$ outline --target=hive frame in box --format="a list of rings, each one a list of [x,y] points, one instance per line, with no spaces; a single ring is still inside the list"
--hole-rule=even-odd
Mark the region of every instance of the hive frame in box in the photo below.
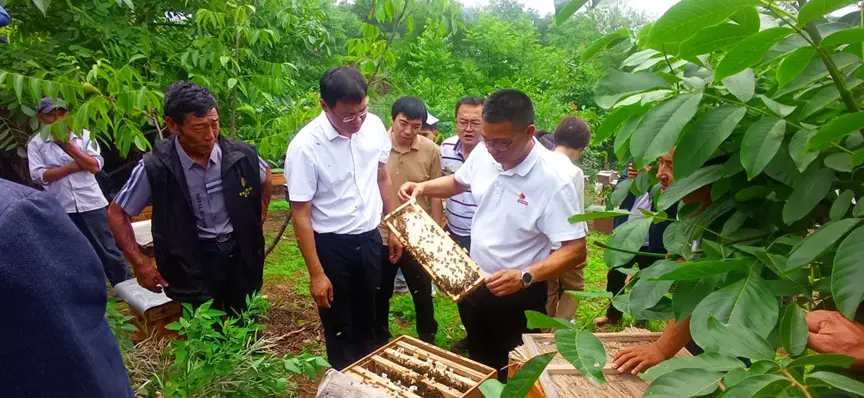
[[[451,386],[445,385],[431,378],[422,380],[421,384],[427,388],[434,389],[446,398],[482,398],[483,396],[479,388],[482,383],[497,376],[497,371],[492,368],[462,357],[409,336],[403,335],[344,369],[343,373],[372,386],[384,389],[392,396],[403,398],[419,398],[418,395],[408,392],[396,385],[393,381],[391,375],[398,374],[413,377],[424,376],[397,363],[395,359],[407,361],[416,364],[429,364],[425,361],[431,360],[444,365],[453,371],[447,375],[449,381],[455,381],[463,384],[464,388],[458,390]],[[370,364],[390,369],[392,373],[386,378],[368,369]]]
[[[416,200],[412,199],[384,217],[384,223],[403,245],[425,269],[442,291],[457,303],[481,286],[484,282],[485,275],[464,249],[451,239],[448,233],[423,210]],[[452,279],[445,279],[445,274],[455,267],[458,271],[460,267],[470,279],[471,272],[476,273],[477,278],[472,280],[468,288],[460,292],[453,292],[447,287],[452,285]],[[399,227],[411,222],[422,222],[423,226],[417,226],[425,236],[411,237],[407,236],[409,231]],[[411,240],[419,241],[421,245],[428,246],[423,248],[417,247],[411,244]],[[423,254],[429,251],[435,251],[435,257]],[[427,247],[433,244],[438,247]]]

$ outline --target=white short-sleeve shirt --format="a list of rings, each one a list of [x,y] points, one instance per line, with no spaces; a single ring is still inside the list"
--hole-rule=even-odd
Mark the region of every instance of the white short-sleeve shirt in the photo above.
[[[301,202],[311,202],[313,231],[320,233],[357,234],[368,232],[377,228],[381,221],[383,209],[383,203],[377,180],[379,166],[387,163],[391,149],[391,143],[385,125],[376,115],[369,113],[359,131],[350,138],[338,134],[323,112],[319,116],[304,127],[290,143],[286,155],[284,171],[289,200]]]
[[[572,176],[572,182],[579,198],[579,206],[578,213],[580,214],[584,213],[584,199],[585,179],[583,170],[577,166],[564,154],[553,151],[553,154],[560,163],[562,168],[568,169]],[[561,242],[553,242],[552,247],[553,252],[561,248]],[[586,231],[588,231],[588,227],[586,222],[581,222]]]
[[[502,166],[494,160],[482,142],[474,149],[464,165],[456,172],[455,177],[460,184],[470,187],[478,206],[473,221],[471,235],[471,256],[485,272],[491,274],[504,269],[524,269],[541,261],[549,256],[552,242],[564,242],[584,238],[588,232],[583,223],[570,224],[568,218],[582,211],[582,197],[574,185],[574,168],[562,168],[558,156],[546,149],[535,140],[534,146],[526,159],[512,169],[504,171]]]

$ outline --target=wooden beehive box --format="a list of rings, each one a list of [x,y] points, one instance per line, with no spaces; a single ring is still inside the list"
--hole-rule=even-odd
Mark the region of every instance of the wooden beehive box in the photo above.
[[[374,387],[385,389],[390,396],[405,398],[436,398],[483,397],[478,387],[485,381],[496,377],[497,373],[494,369],[470,360],[408,336],[400,336],[393,341],[345,369],[343,373]]]
[[[390,230],[430,275],[438,287],[446,294],[457,302],[481,286],[484,280],[484,274],[464,249],[451,239],[448,233],[428,215],[416,201],[412,199],[389,214],[384,218],[384,222]]]
[[[528,398],[552,398],[577,397],[620,398],[641,397],[650,383],[632,374],[622,374],[611,366],[615,353],[624,348],[652,343],[659,339],[662,333],[642,332],[622,332],[620,333],[594,333],[604,345],[607,356],[607,360],[603,370],[607,383],[601,385],[595,384],[586,377],[582,376],[570,363],[559,354],[550,363],[539,380],[540,388],[535,388]],[[553,334],[524,334],[523,339],[524,345],[519,348],[524,350],[528,359],[541,354],[558,351],[555,346]],[[692,356],[685,348],[677,353],[675,357]]]

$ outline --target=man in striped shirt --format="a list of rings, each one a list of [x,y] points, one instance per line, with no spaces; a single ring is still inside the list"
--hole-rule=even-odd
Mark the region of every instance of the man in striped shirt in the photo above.
[[[456,119],[457,135],[443,141],[440,148],[441,156],[442,174],[446,176],[453,175],[463,164],[480,140],[481,136],[480,128],[482,123],[483,98],[476,96],[466,96],[459,101],[456,106]],[[472,219],[477,208],[473,195],[470,189],[465,192],[446,199],[445,206],[448,232],[453,240],[470,252]],[[467,348],[467,338],[454,343],[451,349],[455,352],[465,352]],[[460,317],[462,317],[462,311],[460,305]]]

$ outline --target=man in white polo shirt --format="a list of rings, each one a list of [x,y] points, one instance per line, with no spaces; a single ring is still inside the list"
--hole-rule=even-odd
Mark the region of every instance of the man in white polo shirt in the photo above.
[[[392,234],[387,245],[389,253],[382,253],[383,243],[377,228],[384,214],[395,209],[396,203],[386,164],[391,152],[391,143],[385,126],[378,117],[368,112],[366,81],[357,70],[347,67],[330,69],[320,80],[322,114],[305,126],[290,143],[286,156],[285,169],[288,195],[292,210],[295,234],[310,274],[312,295],[318,307],[325,334],[328,360],[339,371],[372,351],[375,343],[375,299],[381,280],[381,255],[388,256],[394,264],[401,257],[402,245]]]
[[[572,168],[560,168],[560,160],[534,140],[534,110],[530,99],[518,90],[506,89],[492,94],[483,105],[482,141],[456,174],[422,183],[406,183],[399,190],[400,199],[407,200],[413,196],[450,197],[471,189],[478,206],[474,215],[471,233],[471,256],[486,274],[486,285],[468,296],[462,302],[471,358],[500,370],[498,379],[505,380],[508,353],[521,343],[521,335],[528,331],[525,310],[545,311],[547,287],[545,281],[561,274],[572,264],[586,261],[585,231],[583,223],[570,224],[567,219],[581,210],[580,196],[573,184]],[[552,242],[561,242],[562,247],[550,255]]]

